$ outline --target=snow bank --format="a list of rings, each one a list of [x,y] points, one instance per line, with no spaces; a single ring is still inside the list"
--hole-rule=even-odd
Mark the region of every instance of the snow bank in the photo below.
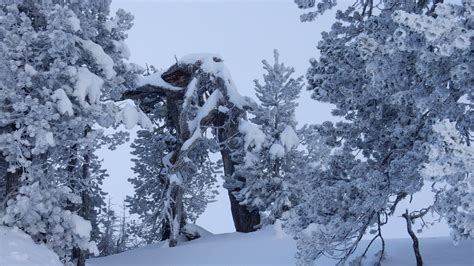
[[[200,238],[211,236],[213,235],[212,233],[199,226],[195,224],[187,224],[181,229],[183,230],[185,234],[191,234]]]
[[[53,251],[42,245],[35,244],[29,236],[17,228],[15,228],[0,226],[0,265],[4,266],[15,265],[21,265],[28,266],[32,265],[39,266],[60,266],[62,265],[59,260],[57,255]]]
[[[176,248],[169,248],[161,243],[151,245],[112,256],[93,259],[87,261],[87,265],[92,266],[119,265],[212,265],[295,265],[296,246],[292,238],[285,235],[278,224],[252,233],[232,233],[213,235],[208,235],[192,241],[180,243]],[[462,241],[458,246],[454,246],[450,238],[423,238],[419,241],[425,265],[472,265],[472,251],[474,247],[474,241]],[[386,239],[386,245],[387,257],[383,264],[385,266],[415,265],[415,259],[413,253],[410,239]],[[375,258],[374,254],[380,250],[377,242],[368,252],[367,259],[363,261],[363,265],[372,265]],[[315,265],[335,265],[336,261],[325,257],[316,261]],[[363,240],[355,254],[361,254],[369,242]]]

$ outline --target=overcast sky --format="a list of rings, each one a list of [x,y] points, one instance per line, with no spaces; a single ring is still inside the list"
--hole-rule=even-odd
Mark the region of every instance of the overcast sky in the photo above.
[[[334,12],[330,12],[313,23],[302,23],[298,20],[301,12],[291,0],[239,0],[200,1],[194,0],[150,0],[146,1],[114,0],[111,9],[123,8],[135,16],[134,26],[126,43],[131,51],[131,61],[142,65],[149,64],[165,69],[175,62],[175,56],[179,58],[189,53],[201,53],[205,52],[221,54],[241,94],[254,97],[253,80],[263,75],[261,59],[272,60],[273,49],[279,49],[281,60],[290,66],[295,67],[297,75],[304,75],[309,65],[308,59],[319,55],[316,47],[321,31],[328,30],[334,21]],[[109,170],[110,176],[105,182],[104,189],[109,192],[114,203],[118,206],[124,197],[133,193],[133,189],[126,179],[133,175],[131,171],[130,150],[127,143],[114,151],[101,150],[99,154],[104,160],[104,167]],[[221,190],[217,203],[211,203],[206,211],[197,223],[214,233],[230,232],[234,230],[226,191]],[[306,123],[320,123],[327,120],[335,120],[330,114],[330,106],[310,100],[308,92],[304,91],[301,96],[296,114],[300,126]],[[386,226],[385,236],[389,238],[407,237],[403,218],[394,217],[392,222]],[[447,225],[441,224],[426,232],[421,236],[431,236],[448,235]],[[432,199],[428,192],[417,195],[424,204]],[[421,205],[410,206],[407,202],[401,209],[406,207],[413,209]]]

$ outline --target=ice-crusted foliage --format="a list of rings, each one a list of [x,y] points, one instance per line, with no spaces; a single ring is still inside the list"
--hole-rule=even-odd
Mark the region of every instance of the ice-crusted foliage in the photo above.
[[[81,201],[80,197],[74,195],[70,189],[66,187],[61,187],[57,188],[52,186],[46,187],[39,187],[44,184],[37,183],[20,187],[18,195],[15,199],[15,204],[10,204],[6,209],[2,221],[4,224],[17,226],[30,235],[36,242],[45,243],[55,251],[62,261],[68,261],[71,255],[70,253],[72,249],[77,247],[98,255],[97,246],[90,240],[90,233],[92,229],[90,221],[86,221],[81,217],[67,209],[68,207],[67,203],[70,202],[79,204]]]
[[[123,40],[129,15],[122,13],[123,26],[114,33],[107,33],[104,25],[107,20],[110,1],[15,1],[13,5],[1,4],[0,9],[0,111],[0,163],[7,166],[8,171],[2,171],[0,178],[6,183],[1,199],[0,215],[2,222],[10,226],[19,226],[35,239],[43,241],[57,253],[65,263],[70,263],[72,249],[86,251],[95,249],[82,244],[99,235],[96,216],[103,204],[103,194],[100,190],[100,185],[106,173],[100,168],[100,161],[93,153],[101,145],[109,142],[120,143],[121,139],[106,138],[96,125],[111,126],[115,124],[115,114],[120,110],[111,102],[104,102],[112,98],[115,90],[120,91],[135,82],[133,66],[124,61],[120,52],[114,52],[112,39]],[[57,213],[60,218],[51,218],[52,212]],[[48,199],[48,203],[40,204],[41,198]],[[89,221],[82,222],[77,215]],[[93,234],[84,232],[90,228]],[[28,210],[24,209],[29,200]],[[25,215],[26,211],[32,215]],[[75,221],[77,226],[71,225]]]
[[[280,62],[278,52],[274,50],[274,63],[270,64],[264,59],[263,63],[265,71],[263,85],[255,79],[256,95],[260,101],[260,105],[250,112],[253,116],[251,122],[242,120],[239,125],[239,131],[243,134],[245,154],[244,163],[236,168],[236,174],[247,177],[245,184],[240,191],[235,193],[237,200],[251,210],[259,210],[261,217],[261,225],[269,224],[281,217],[282,213],[292,207],[296,198],[291,192],[290,187],[295,178],[296,162],[301,153],[296,149],[299,145],[299,139],[295,131],[296,124],[295,115],[296,101],[302,88],[302,77],[293,78],[294,69],[286,66]]]
[[[331,31],[323,34],[323,40],[318,44],[321,54],[320,59],[313,59],[307,77],[313,99],[336,105],[333,114],[345,119],[335,124],[328,122],[316,127],[325,144],[333,150],[326,164],[312,173],[312,177],[301,183],[300,189],[305,196],[303,201],[292,213],[287,228],[295,233],[298,241],[298,254],[301,263],[310,262],[324,254],[345,259],[353,251],[363,234],[373,225],[383,225],[394,211],[399,200],[420,190],[423,185],[424,177],[420,172],[420,167],[432,161],[427,145],[445,142],[432,126],[437,122],[447,120],[452,122],[457,143],[462,147],[471,145],[473,125],[472,102],[473,97],[472,52],[472,1],[463,1],[461,5],[442,4],[432,5],[438,1],[383,1],[375,16],[369,11],[376,6],[360,5],[338,13],[339,22],[334,23]],[[442,186],[435,181],[435,192],[439,192],[434,205],[430,208],[446,219],[453,229],[456,236],[472,238],[472,210],[469,204],[458,210],[455,208],[473,196],[467,192],[469,164],[459,164],[458,173],[442,181],[450,186]]]
[[[130,212],[138,214],[142,222],[136,229],[136,234],[150,244],[164,239],[166,233],[168,217],[166,213],[167,207],[172,199],[168,193],[169,183],[169,156],[176,144],[176,140],[174,136],[157,128],[153,132],[145,131],[139,131],[137,138],[131,146],[135,150],[131,153],[138,157],[133,160],[135,164],[133,170],[137,176],[128,180],[134,185],[135,195],[127,199],[130,208]],[[194,223],[199,216],[204,212],[208,202],[212,200],[216,194],[215,187],[217,166],[207,157],[200,156],[197,154],[190,154],[189,160],[199,165],[199,170],[193,168],[192,176],[188,179],[179,182],[184,189],[184,196],[183,203],[187,222]],[[205,143],[200,147],[205,149]]]
[[[435,182],[431,189],[436,193],[436,199],[433,205],[433,210],[446,220],[452,229],[452,236],[455,241],[463,239],[472,239],[474,236],[474,178],[472,174],[472,169],[474,169],[474,146],[464,144],[460,133],[456,128],[456,124],[447,120],[442,120],[433,126],[436,135],[433,137],[433,141],[428,145],[428,162],[421,165],[421,170],[422,176],[431,182]]]
[[[312,21],[325,12],[330,9],[336,6],[337,4],[337,0],[297,0],[293,1],[298,5],[298,8],[303,9],[310,9],[310,11],[300,16],[301,21],[305,22],[308,21]]]

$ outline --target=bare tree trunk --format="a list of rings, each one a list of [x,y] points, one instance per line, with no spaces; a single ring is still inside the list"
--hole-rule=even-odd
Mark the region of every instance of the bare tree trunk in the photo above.
[[[81,196],[82,202],[81,207],[79,211],[79,215],[86,220],[91,221],[91,202],[89,192],[88,190],[84,190],[81,192]],[[80,249],[76,248],[73,254],[73,258],[75,257],[77,260],[77,266],[85,266],[85,262],[87,257],[87,252]],[[84,163],[82,167],[82,176],[83,180],[88,179],[90,175],[89,168],[90,159],[87,153],[84,157]],[[87,135],[87,129],[85,133]]]
[[[0,204],[5,202],[5,205],[8,200],[14,196],[20,186],[21,180],[22,171],[18,168],[16,172],[11,172],[7,171],[9,166],[4,156],[0,152],[0,179],[1,177],[0,185],[2,185],[5,187],[0,188],[0,192],[2,192],[2,195],[0,195]],[[5,133],[14,131],[14,125],[10,125],[2,128],[0,128],[0,133]],[[6,206],[1,206],[0,205],[0,209],[4,207]]]
[[[174,247],[176,246],[178,242],[178,238],[180,231],[180,230],[183,225],[183,204],[182,197],[183,192],[181,187],[175,185],[174,202],[173,214],[172,218],[173,218],[170,237],[169,241],[169,245],[170,247]]]
[[[77,210],[79,216],[86,220],[91,221],[91,199],[89,193],[88,186],[84,187],[84,182],[90,178],[90,159],[89,154],[85,154],[83,158],[84,162],[80,170],[80,176],[76,177],[72,176],[73,181],[72,184],[76,186],[73,190],[80,191],[81,199],[81,205],[76,207],[72,206],[70,207],[74,210]],[[82,250],[79,248],[74,248],[72,252],[72,259],[77,266],[85,266],[85,262],[87,257],[87,251]],[[70,163],[71,164],[70,168],[73,174],[74,170],[74,167],[77,166],[77,158],[73,157]],[[84,137],[90,132],[91,128],[87,126],[84,131]],[[77,152],[77,146],[73,147],[73,152]],[[76,178],[80,178],[80,180],[73,180]],[[74,154],[73,156],[78,156],[78,154]]]
[[[415,254],[417,266],[422,266],[423,264],[422,257],[419,248],[419,242],[417,237],[415,233],[413,232],[412,227],[412,219],[409,213],[408,214],[408,210],[406,210],[406,212],[401,216],[405,218],[407,226],[407,230],[413,242],[413,249]]]

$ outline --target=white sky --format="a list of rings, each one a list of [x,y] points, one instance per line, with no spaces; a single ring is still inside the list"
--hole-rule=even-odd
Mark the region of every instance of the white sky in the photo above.
[[[167,68],[175,62],[174,55],[179,58],[189,53],[198,53],[207,52],[220,54],[229,69],[242,95],[253,96],[253,80],[263,75],[261,59],[272,60],[274,47],[279,50],[281,60],[296,69],[297,75],[304,75],[309,65],[309,58],[319,56],[316,47],[321,31],[330,29],[335,12],[329,13],[312,23],[301,23],[298,16],[301,12],[291,0],[261,0],[257,1],[245,0],[194,1],[190,0],[151,0],[145,1],[115,0],[112,4],[112,10],[123,8],[135,15],[134,28],[130,31],[127,43],[131,51],[131,61],[142,65],[151,64],[159,68]],[[104,189],[109,192],[115,205],[119,206],[124,196],[133,194],[133,189],[126,179],[132,176],[129,148],[127,143],[114,151],[103,150],[98,153],[104,160],[104,167],[109,170],[110,176],[104,183]],[[226,190],[221,190],[217,203],[211,203],[206,211],[198,221],[198,224],[215,233],[232,232],[234,229]],[[330,114],[330,106],[310,99],[308,92],[304,91],[300,99],[300,105],[297,111],[297,119],[300,125],[307,123],[320,123],[327,120],[335,120]],[[385,237],[390,238],[407,237],[404,220],[398,217],[392,217],[393,222],[385,226]],[[422,234],[423,237],[448,235],[447,225],[441,224]],[[430,201],[429,192],[416,196],[426,203]],[[423,205],[409,206],[405,204],[410,210]],[[350,2],[340,0],[344,5]]]

